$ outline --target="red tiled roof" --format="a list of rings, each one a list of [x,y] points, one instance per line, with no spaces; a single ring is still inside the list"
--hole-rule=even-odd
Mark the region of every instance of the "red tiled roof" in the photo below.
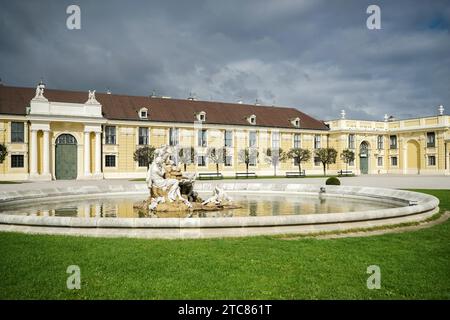
[[[275,107],[230,103],[158,98],[100,93],[96,93],[96,98],[102,105],[104,117],[111,120],[141,120],[138,113],[140,109],[144,107],[148,109],[149,121],[191,123],[196,119],[194,115],[202,111],[206,112],[206,124],[249,125],[247,118],[251,115],[256,115],[256,126],[294,128],[290,120],[300,117],[300,128],[305,129],[328,130],[327,126],[321,121],[315,119],[294,108]],[[0,86],[0,114],[25,115],[26,110],[35,94],[35,88]],[[50,102],[85,103],[88,98],[88,92],[83,92],[45,89],[44,95]]]

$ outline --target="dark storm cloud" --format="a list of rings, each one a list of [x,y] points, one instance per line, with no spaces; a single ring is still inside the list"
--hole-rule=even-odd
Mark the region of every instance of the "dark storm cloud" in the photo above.
[[[349,117],[381,119],[385,113],[406,117],[437,113],[437,105],[442,104],[450,108],[450,6],[447,1],[414,2],[410,1],[301,1],[297,0],[239,1],[190,0],[182,1],[0,1],[0,76],[6,84],[32,86],[42,77],[50,88],[78,90],[96,89],[101,92],[110,87],[113,92],[143,95],[150,94],[154,89],[158,94],[186,98],[191,91],[203,100],[242,101],[254,103],[256,98],[263,103],[297,107],[319,118],[328,119],[337,117],[340,109],[345,108]],[[366,7],[374,3],[381,7],[382,29],[374,31],[366,29]],[[81,30],[67,30],[66,25],[66,7],[72,3],[81,6]]]

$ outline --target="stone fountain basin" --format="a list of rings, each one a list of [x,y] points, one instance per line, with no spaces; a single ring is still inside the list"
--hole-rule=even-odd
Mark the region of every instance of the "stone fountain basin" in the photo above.
[[[211,192],[216,184],[232,195],[238,193],[266,194],[295,195],[301,196],[305,194],[320,196],[322,187],[326,190],[321,196],[346,198],[373,200],[398,204],[399,207],[386,209],[340,213],[313,214],[270,216],[195,218],[99,218],[69,217],[10,215],[0,214],[0,224],[36,226],[90,228],[149,228],[162,229],[167,228],[178,229],[201,228],[233,228],[256,227],[299,226],[304,225],[337,224],[364,221],[399,220],[391,218],[412,217],[416,220],[423,220],[438,212],[439,200],[433,196],[415,192],[392,189],[381,188],[346,186],[324,186],[289,183],[245,183],[195,182],[195,190],[202,194]],[[5,204],[40,202],[46,200],[57,200],[120,195],[127,195],[148,194],[147,185],[140,183],[131,185],[90,186],[74,187],[67,187],[8,192],[0,192],[0,207]]]

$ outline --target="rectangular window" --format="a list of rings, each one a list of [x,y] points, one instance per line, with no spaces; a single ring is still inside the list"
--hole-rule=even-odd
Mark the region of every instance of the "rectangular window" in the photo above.
[[[321,136],[319,135],[315,135],[314,138],[314,149],[320,149],[321,147]]]
[[[427,132],[427,146],[428,148],[435,147],[435,133],[433,132]]]
[[[24,168],[24,155],[11,155],[11,168]]]
[[[391,135],[390,138],[390,149],[397,149],[397,136],[395,135]]]
[[[172,146],[177,146],[179,143],[179,129],[177,128],[170,128],[169,131],[169,145]]]
[[[256,147],[257,141],[256,135],[256,131],[250,131],[249,134],[249,147]]]
[[[278,132],[272,132],[272,149],[276,149],[275,150],[280,148],[280,133]]]
[[[299,134],[294,134],[294,148],[300,148],[301,146],[301,135]]]
[[[435,166],[436,164],[436,158],[433,154],[433,156],[428,156],[428,165],[431,166]]]
[[[233,132],[228,130],[226,130],[224,134],[224,143],[225,147],[232,147],[233,145]]]
[[[257,162],[257,158],[255,154],[254,154],[250,155],[249,167],[250,166],[256,166]]]
[[[105,167],[115,167],[116,165],[116,156],[114,155],[105,155]]]
[[[353,134],[349,134],[348,137],[348,148],[351,149],[355,149],[355,135]]]
[[[379,166],[383,166],[383,157],[378,157],[377,160],[377,165]]]
[[[11,125],[11,142],[14,143],[23,143],[24,141],[24,123],[22,122],[12,122]]]
[[[105,144],[116,144],[116,127],[114,126],[105,126]]]
[[[197,159],[197,163],[199,167],[205,167],[206,165],[206,156],[198,156]]]
[[[384,148],[384,137],[382,135],[378,135],[377,138],[377,149],[379,150],[383,150]]]
[[[398,161],[397,157],[391,157],[391,166],[396,166],[398,165]]]
[[[198,130],[198,146],[201,147],[207,147],[207,130],[205,129],[201,129],[203,130]]]
[[[314,157],[314,166],[320,166],[322,164],[319,158],[320,157]]]
[[[225,161],[224,165],[227,166],[232,166],[232,156],[226,155],[225,157]]]
[[[145,158],[141,156],[138,158],[138,166],[141,167],[146,167],[147,165],[145,162]]]
[[[148,128],[143,127],[139,127],[139,142],[138,140],[139,145],[148,145]]]

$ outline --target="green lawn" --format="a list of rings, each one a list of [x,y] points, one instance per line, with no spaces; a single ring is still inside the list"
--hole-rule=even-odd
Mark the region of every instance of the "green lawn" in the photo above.
[[[186,240],[103,239],[0,233],[0,298],[63,299],[115,299],[119,298],[138,299],[372,299],[450,299],[450,221],[436,226],[413,232],[356,238],[346,238],[329,240],[309,239],[286,240],[280,237],[261,237],[236,239]],[[70,265],[78,265],[81,269],[81,290],[66,290],[66,268]],[[366,270],[369,265],[378,265],[381,269],[381,290],[369,290],[366,286],[367,277]],[[420,190],[440,197],[442,209],[450,210],[450,190]]]

